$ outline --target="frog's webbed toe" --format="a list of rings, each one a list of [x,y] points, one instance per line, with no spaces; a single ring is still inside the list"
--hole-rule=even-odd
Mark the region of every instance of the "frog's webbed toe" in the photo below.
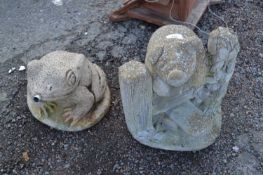
[[[65,108],[63,112],[62,117],[65,118],[65,122],[68,122],[70,120],[70,116],[72,116],[72,108]]]
[[[41,107],[40,107],[37,112],[39,113],[36,115],[38,118],[39,119],[43,119],[45,117],[45,113],[43,108]]]
[[[48,117],[48,113],[45,107],[43,106],[39,107],[37,107],[36,114],[37,119],[42,120],[47,117]]]
[[[44,104],[44,108],[46,112],[46,113],[51,114],[55,112],[55,106],[54,106],[47,102],[47,103]]]
[[[62,116],[65,120],[66,123],[70,123],[70,126],[73,126],[78,123],[81,118],[82,118],[81,115],[79,115],[75,114],[73,110],[71,109],[73,108],[66,108],[65,107],[64,112]]]

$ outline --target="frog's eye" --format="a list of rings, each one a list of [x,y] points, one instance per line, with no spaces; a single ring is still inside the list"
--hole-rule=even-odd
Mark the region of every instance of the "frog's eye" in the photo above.
[[[71,69],[67,71],[66,74],[66,78],[68,85],[73,86],[76,82],[76,76],[74,72],[73,73],[73,69],[72,71]]]
[[[41,101],[41,99],[40,95],[36,95],[33,97],[33,101],[37,103]]]

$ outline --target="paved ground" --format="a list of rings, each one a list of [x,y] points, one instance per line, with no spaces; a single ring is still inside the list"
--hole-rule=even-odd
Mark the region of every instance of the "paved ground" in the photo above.
[[[119,0],[108,1],[104,0],[63,0],[63,5],[59,6],[55,5],[49,0],[25,0],[21,1],[9,0],[0,0],[0,112],[0,174],[57,174],[148,174],[249,174],[254,175],[263,173],[263,36],[263,4],[261,0],[227,0],[225,4],[211,7],[213,11],[224,18],[237,33],[241,44],[241,51],[239,55],[236,70],[230,83],[228,92],[223,102],[223,123],[221,135],[213,145],[201,151],[195,152],[175,152],[152,149],[144,146],[135,141],[128,132],[125,123],[121,105],[117,73],[117,67],[129,60],[134,59],[143,61],[147,43],[151,34],[157,27],[136,20],[115,24],[110,23],[107,18],[107,14],[121,4]],[[61,49],[83,53],[91,58],[105,69],[112,93],[112,106],[107,116],[97,125],[89,130],[76,133],[71,133],[56,131],[38,122],[31,116],[26,104],[26,72],[15,71],[9,75],[8,70],[13,67],[17,68],[33,59],[38,59],[45,54],[56,49]],[[209,31],[222,24],[222,22],[207,12],[198,25],[204,30]],[[196,31],[206,44],[207,37],[205,34]]]

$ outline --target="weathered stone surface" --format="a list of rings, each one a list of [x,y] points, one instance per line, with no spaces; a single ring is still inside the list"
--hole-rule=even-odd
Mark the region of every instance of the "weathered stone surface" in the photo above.
[[[259,175],[263,173],[257,170],[257,168],[259,165],[259,163],[256,157],[251,154],[247,152],[242,152],[237,158],[235,161],[231,162],[228,166],[233,172],[233,174],[248,175]]]
[[[46,55],[39,60],[34,60],[30,62],[29,61],[27,78],[28,82],[27,87],[27,101],[29,109],[35,118],[44,123],[59,130],[72,131],[79,131],[90,127],[97,123],[106,113],[110,104],[110,92],[106,80],[105,73],[96,65],[91,63],[84,55],[80,54],[63,51],[55,51]]]
[[[100,51],[96,53],[96,55],[100,61],[103,61],[107,55],[106,52],[107,51]]]
[[[93,22],[95,23],[90,24],[88,31],[86,32],[87,34],[87,36],[86,36],[89,41],[93,40],[99,35],[101,26],[102,26],[102,24],[98,22]]]
[[[98,49],[105,50],[109,47],[113,46],[113,42],[107,41],[103,41],[101,42],[97,45],[97,47]]]
[[[114,57],[118,58],[123,56],[124,55],[124,51],[122,47],[118,46],[114,46],[112,49],[111,53],[113,57]]]
[[[147,88],[152,85],[152,81],[149,73],[143,64],[136,61],[132,61],[122,66],[119,70],[119,74],[120,86],[122,87],[121,96],[127,100],[123,100],[123,104],[125,113],[126,121],[131,124],[127,126],[132,133],[138,133],[142,132],[146,130],[153,130],[152,123],[152,104],[151,106],[152,98],[152,94],[151,89]],[[143,116],[147,114],[147,117]],[[133,74],[129,73],[133,72]]]
[[[0,92],[0,103],[8,100],[7,95],[5,92]]]
[[[134,138],[143,144],[156,148],[169,150],[188,151],[203,149],[213,143],[220,133],[221,125],[221,101],[226,92],[229,81],[233,73],[235,64],[235,60],[239,50],[239,44],[236,35],[233,34],[226,28],[221,27],[211,32],[208,42],[208,53],[206,54],[201,41],[194,32],[186,27],[178,25],[169,25],[160,28],[153,34],[149,42],[146,56],[145,65],[136,61],[132,61],[121,66],[119,70],[119,77],[123,106],[127,125]]]
[[[134,34],[130,34],[126,36],[125,36],[123,40],[122,41],[123,44],[135,44],[137,40],[137,38]]]

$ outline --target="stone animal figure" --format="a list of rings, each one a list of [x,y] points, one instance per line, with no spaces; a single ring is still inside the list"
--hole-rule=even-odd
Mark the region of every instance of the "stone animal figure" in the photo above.
[[[134,61],[130,61],[119,68],[119,78],[123,107],[128,128],[134,138],[143,144],[153,147],[167,150],[190,151],[203,149],[213,143],[220,133],[221,125],[221,103],[222,99],[226,93],[228,84],[234,70],[237,55],[239,51],[239,43],[236,35],[227,28],[220,27],[210,33],[208,43],[208,52],[206,52],[201,41],[193,31],[184,26],[178,25],[168,25],[158,29],[152,36],[148,44],[145,64]]]
[[[110,104],[110,92],[106,80],[106,76],[102,69],[95,64],[91,63],[88,58],[81,54],[67,52],[65,51],[55,51],[46,55],[39,60],[34,60],[28,63],[28,67],[27,78],[28,82],[27,87],[27,102],[30,110],[35,118],[50,126],[61,130],[72,131],[78,131],[90,127],[95,124],[104,116],[108,109]]]

